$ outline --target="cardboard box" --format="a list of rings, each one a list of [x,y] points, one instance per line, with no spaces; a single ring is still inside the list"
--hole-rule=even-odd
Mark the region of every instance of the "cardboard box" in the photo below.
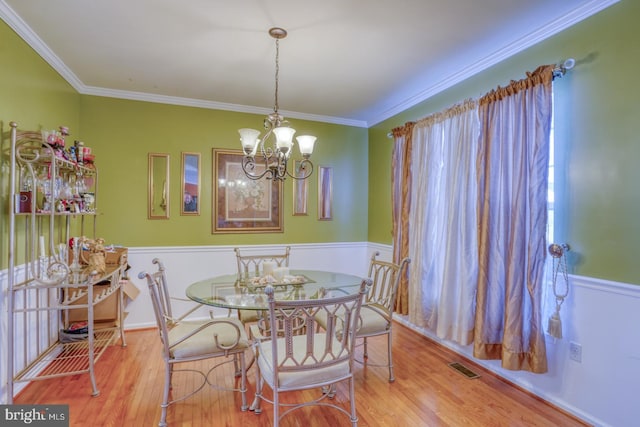
[[[107,251],[105,261],[107,265],[126,265],[128,257],[128,248],[120,247],[116,247],[118,248],[114,248],[114,252]]]
[[[118,319],[118,292],[116,291],[94,306],[94,323],[97,328],[97,323],[108,324],[112,327]],[[129,303],[139,295],[140,291],[131,281],[122,279],[121,284],[123,295],[123,311]],[[84,321],[87,320],[87,308],[80,308],[78,309],[69,309],[67,319],[68,323]],[[97,295],[110,286],[108,284],[104,285],[96,284],[93,289],[94,295]],[[74,303],[77,304],[87,304],[87,297],[84,296]],[[124,320],[124,314],[122,320]]]
[[[117,320],[118,306],[118,292],[114,292],[105,299],[94,306],[94,322],[112,322]],[[72,322],[87,321],[87,308],[79,308],[77,309],[69,309],[68,314],[68,322]],[[111,285],[103,285],[95,284],[93,287],[94,296],[102,292]],[[76,301],[70,306],[87,304],[87,297],[86,295]]]

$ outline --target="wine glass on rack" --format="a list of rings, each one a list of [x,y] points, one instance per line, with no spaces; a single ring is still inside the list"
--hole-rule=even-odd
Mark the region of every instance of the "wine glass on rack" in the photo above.
[[[86,212],[87,210],[86,203],[84,199],[84,195],[87,190],[82,173],[76,173],[74,185],[75,185],[75,193],[77,198],[77,202],[80,207],[80,211]]]
[[[38,170],[37,181],[37,187],[40,193],[42,193],[44,197],[44,201],[42,210],[46,212],[50,210],[51,204],[51,184],[49,176],[49,170],[48,166],[43,166]]]
[[[33,187],[33,177],[29,168],[25,165],[20,165],[20,191],[31,191]]]
[[[56,181],[60,184],[56,184],[60,186],[60,198],[65,199],[69,200],[74,198],[73,190],[71,184],[68,180],[64,180],[61,178],[57,178]]]

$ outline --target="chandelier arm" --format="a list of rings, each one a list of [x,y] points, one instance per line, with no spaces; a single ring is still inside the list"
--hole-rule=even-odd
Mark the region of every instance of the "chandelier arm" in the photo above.
[[[273,157],[276,152],[273,147],[268,144],[268,141],[271,136],[273,132],[274,127],[274,123],[270,121],[265,122],[265,128],[267,131],[263,137],[259,142],[260,149],[261,153],[265,159],[265,164],[268,165],[268,161]]]
[[[270,160],[276,153],[273,148],[263,143],[261,143],[261,153],[263,157],[267,160],[266,164],[268,164],[268,160]]]
[[[260,174],[254,174],[255,166],[256,166],[255,157],[251,156],[244,156],[242,163],[242,168],[245,174],[249,179],[254,180],[260,180],[268,174],[274,175],[272,171],[268,166],[266,159],[265,164],[266,167],[264,172]],[[271,177],[267,177],[266,179],[271,179]]]
[[[305,174],[301,176],[297,176],[293,175],[288,171],[286,171],[286,174],[290,177],[297,180],[303,180],[308,178],[313,172],[314,168],[313,164],[310,160],[306,159],[303,159],[299,164],[301,170],[305,170]],[[308,167],[308,172],[307,170]]]
[[[288,163],[285,155],[281,152],[276,154],[276,163],[273,168],[274,172],[274,179],[279,180],[283,180],[286,176]]]

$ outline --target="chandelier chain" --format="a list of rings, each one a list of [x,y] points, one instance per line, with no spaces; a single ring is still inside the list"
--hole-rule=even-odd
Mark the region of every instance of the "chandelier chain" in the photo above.
[[[276,39],[276,49],[275,72],[275,96],[274,111],[277,115],[279,108],[278,100],[279,86],[279,39]]]

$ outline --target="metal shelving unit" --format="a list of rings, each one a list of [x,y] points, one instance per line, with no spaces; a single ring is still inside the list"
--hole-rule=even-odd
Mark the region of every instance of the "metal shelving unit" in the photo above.
[[[44,140],[42,132],[18,131],[16,122],[11,121],[9,227],[8,262],[8,403],[12,403],[15,383],[86,373],[90,374],[93,396],[100,394],[95,381],[94,365],[106,349],[120,338],[122,346],[126,345],[123,326],[123,296],[121,280],[125,265],[109,265],[104,273],[89,271],[78,263],[78,253],[70,257],[69,242],[75,232],[82,236],[90,230],[95,235],[96,210],[97,169],[91,165],[80,164],[62,156],[60,150]],[[115,294],[117,299],[117,317],[113,323],[102,327],[95,327],[93,307]],[[78,309],[87,320],[87,335],[82,339],[61,341],[62,331],[69,327],[69,313]],[[107,286],[94,287],[96,283]]]

